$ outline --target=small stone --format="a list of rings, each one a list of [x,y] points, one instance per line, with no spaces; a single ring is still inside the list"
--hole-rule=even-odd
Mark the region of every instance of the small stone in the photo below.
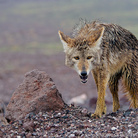
[[[138,125],[137,123],[135,129],[138,130]]]
[[[71,103],[69,107],[74,107],[76,105],[73,103]]]
[[[57,130],[55,128],[51,128],[50,132],[53,133],[55,133]]]
[[[66,114],[69,114],[70,111],[68,110],[66,110]]]
[[[130,115],[132,110],[133,109],[128,109],[128,110],[124,112],[123,116],[126,117]]]
[[[128,133],[131,134],[132,132],[131,128],[130,130],[129,128]]]
[[[26,138],[30,138],[32,135],[33,134],[29,133],[26,135]]]
[[[129,125],[127,126],[130,127],[133,125],[131,124]]]
[[[60,118],[61,117],[61,113],[57,113],[57,114],[53,116],[56,118]]]
[[[75,129],[73,133],[76,135],[74,136],[78,136],[83,132],[76,130]]]
[[[116,127],[112,127],[111,130],[113,131],[117,129]]]
[[[64,119],[67,119],[69,117],[65,115],[61,117]]]
[[[19,120],[19,125],[23,125],[23,124],[22,120]]]
[[[87,95],[85,94],[81,94],[81,95],[74,97],[67,103],[69,104],[73,103],[76,104],[80,104],[80,105],[85,103],[87,99]]]
[[[85,108],[83,108],[81,112],[82,113],[85,115],[87,115],[88,114],[88,110]]]
[[[15,129],[18,129],[18,126],[15,126]]]
[[[44,113],[40,112],[38,114],[39,116],[43,116],[41,115]]]
[[[110,114],[112,117],[117,115],[117,113],[115,112],[113,112]]]
[[[23,124],[23,128],[27,131],[33,131],[34,126],[34,122],[32,121],[28,122],[26,122]]]
[[[106,137],[112,137],[112,134],[108,133],[107,132]]]
[[[36,136],[38,134],[34,132],[33,131],[32,136]]]
[[[70,133],[69,138],[75,137],[75,134],[71,134]]]
[[[89,120],[87,121],[91,123],[93,121]]]

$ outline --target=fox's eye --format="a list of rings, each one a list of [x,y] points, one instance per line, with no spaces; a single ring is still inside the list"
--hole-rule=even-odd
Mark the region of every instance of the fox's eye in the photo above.
[[[73,58],[76,60],[79,60],[79,57],[77,56]]]
[[[92,56],[88,56],[87,58],[88,60],[92,58]]]

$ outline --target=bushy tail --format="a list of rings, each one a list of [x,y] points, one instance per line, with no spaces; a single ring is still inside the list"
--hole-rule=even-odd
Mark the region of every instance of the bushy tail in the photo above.
[[[125,65],[122,71],[123,75],[123,77],[122,77],[125,90],[126,93],[131,103],[131,107],[136,108],[138,108],[138,60],[136,56],[134,57],[133,58],[130,64]]]

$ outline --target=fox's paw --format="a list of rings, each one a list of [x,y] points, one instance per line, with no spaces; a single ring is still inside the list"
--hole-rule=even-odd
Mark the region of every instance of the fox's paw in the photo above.
[[[115,111],[119,110],[120,106],[119,104],[113,104],[113,112],[117,112]]]
[[[100,118],[102,117],[102,115],[106,114],[106,105],[102,111],[100,110],[96,110],[95,113],[90,116],[93,118],[97,118],[95,119]]]
[[[91,117],[95,119],[101,118],[100,117],[100,116],[94,113],[95,114],[91,114]]]
[[[96,113],[92,114],[91,117],[97,119],[102,117],[105,113],[103,112],[101,113],[96,114],[98,113]]]

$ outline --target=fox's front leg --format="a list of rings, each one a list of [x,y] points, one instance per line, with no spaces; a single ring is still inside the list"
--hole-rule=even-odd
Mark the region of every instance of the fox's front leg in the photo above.
[[[92,114],[92,117],[97,118],[101,117],[102,115],[106,113],[105,97],[106,88],[108,83],[109,77],[109,76],[108,72],[105,72],[105,70],[94,70],[92,71],[93,75],[93,76],[95,80],[97,86],[98,94],[96,109],[94,114]]]

